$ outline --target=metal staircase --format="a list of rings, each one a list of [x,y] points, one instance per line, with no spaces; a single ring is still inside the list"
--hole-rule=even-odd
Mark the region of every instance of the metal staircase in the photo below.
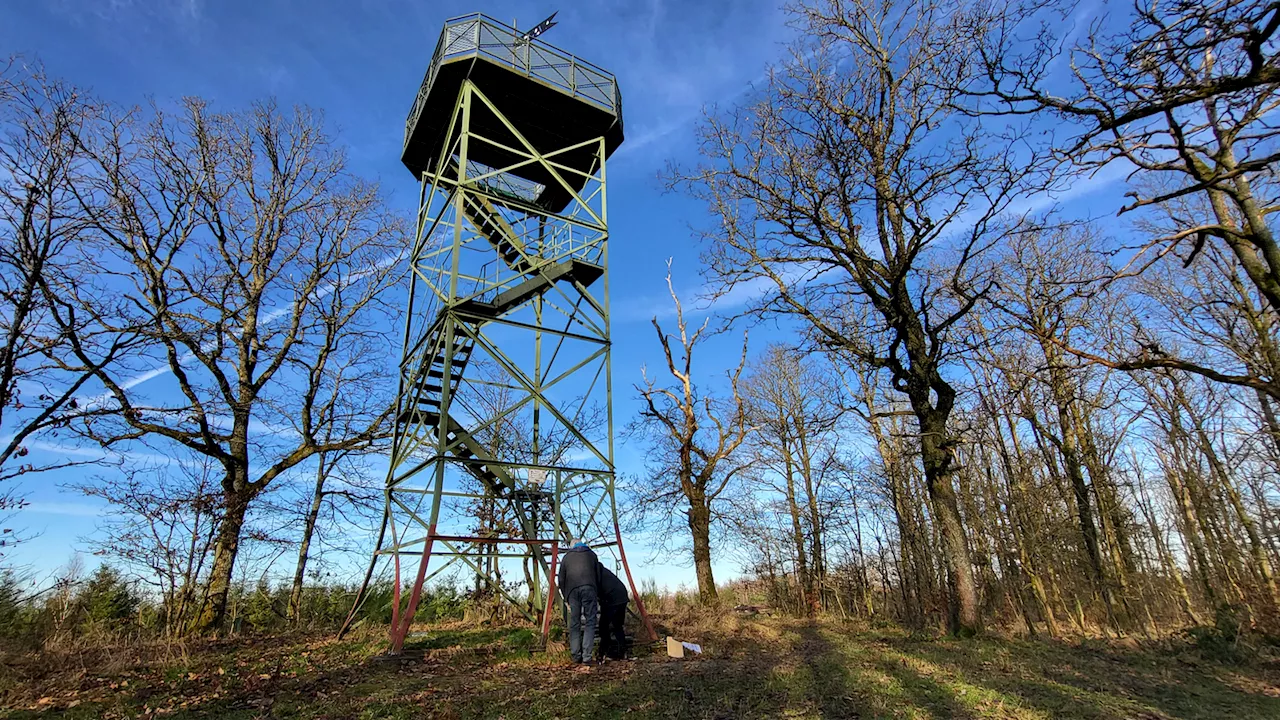
[[[434,427],[440,423],[443,397],[444,368],[446,361],[445,344],[440,334],[444,323],[438,323],[426,345],[432,350],[424,360],[421,370],[417,375],[418,381],[412,384],[409,396],[412,405],[402,410],[399,419],[401,423],[419,424]],[[468,472],[485,486],[486,490],[502,496],[515,488],[515,482],[503,468],[490,465],[491,459],[482,444],[451,416],[447,416],[445,429],[447,446],[456,448],[454,452],[463,462]],[[474,343],[468,338],[455,336],[452,370],[449,385],[451,395],[457,392],[466,365],[470,358]]]
[[[554,582],[558,553],[569,537],[582,538],[599,552],[614,556],[631,582],[616,505],[607,259],[606,162],[623,140],[621,96],[613,74],[487,17],[476,13],[447,21],[407,120],[401,160],[420,186],[419,207],[412,253],[396,419],[385,488],[386,507],[375,550],[346,625],[354,621],[380,557],[394,559],[391,653],[401,651],[429,578],[452,566],[473,574],[529,617],[541,619],[543,639],[548,638],[556,595]],[[521,428],[528,441],[515,445],[488,441],[499,422]],[[485,387],[508,393],[511,403],[495,408]],[[640,616],[645,617],[637,587],[630,583]],[[527,597],[513,595],[523,585]]]
[[[544,187],[532,201],[516,196],[495,184],[480,182],[477,187],[492,197],[477,193],[463,193],[463,215],[480,234],[484,236],[508,268],[527,277],[523,282],[499,294],[490,302],[472,301],[463,305],[468,311],[489,313],[494,318],[520,306],[548,289],[555,281],[566,280],[588,287],[603,274],[603,267],[577,259],[566,259],[546,267],[545,259],[540,254],[540,249],[531,249],[520,241],[519,235],[495,208],[494,202],[518,211],[531,211],[530,205],[536,205],[547,191]],[[458,168],[456,160],[450,162],[448,172],[455,173]]]
[[[604,274],[603,267],[574,258],[548,263],[534,249],[531,255],[512,227],[497,211],[489,199],[480,194],[464,193],[462,206],[465,218],[490,244],[507,267],[525,278],[487,301],[474,299],[461,302],[456,308],[474,317],[474,328],[518,309],[549,290],[556,282],[567,281],[589,287]],[[446,343],[442,333],[447,324],[442,320],[446,310],[442,308],[424,343],[428,350],[408,387],[409,405],[401,410],[399,423],[437,427],[442,421],[445,367],[447,363]],[[510,474],[494,462],[487,450],[453,415],[444,415],[446,444],[464,464],[468,472],[498,497],[511,498],[518,496],[525,501],[535,501],[545,493],[525,489],[519,490]],[[449,379],[450,397],[455,396],[474,348],[474,340],[464,335],[454,335]]]

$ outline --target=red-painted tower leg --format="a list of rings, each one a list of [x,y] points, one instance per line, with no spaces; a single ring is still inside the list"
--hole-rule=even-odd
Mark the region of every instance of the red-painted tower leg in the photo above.
[[[553,543],[552,547],[551,560],[549,568],[549,587],[543,617],[541,634],[544,648],[549,638],[549,632],[555,595],[557,589],[556,584],[558,560],[558,543]]]
[[[392,617],[389,632],[389,638],[394,643],[399,624],[402,581],[400,556],[397,553],[394,557],[394,582],[392,592]]]
[[[409,603],[401,622],[397,626],[393,620],[390,654],[395,655],[400,653],[416,612],[424,583],[429,560],[435,534],[434,524],[430,529],[427,536],[420,564],[410,596]]]

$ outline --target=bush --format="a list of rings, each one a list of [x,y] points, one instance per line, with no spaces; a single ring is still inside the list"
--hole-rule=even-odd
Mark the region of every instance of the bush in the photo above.
[[[1256,649],[1247,636],[1249,621],[1247,609],[1241,606],[1224,603],[1216,608],[1214,625],[1189,628],[1186,633],[1199,651],[1206,659],[1224,663],[1235,664],[1243,663],[1256,656]]]
[[[289,591],[287,587],[281,586],[273,589],[264,581],[260,581],[253,589],[242,588],[239,590],[240,602],[238,617],[247,628],[258,631],[268,631],[284,627],[287,623],[286,611]]]
[[[468,602],[468,595],[452,585],[443,585],[432,588],[424,588],[420,604],[414,619],[419,622],[437,622],[443,620],[451,620],[460,619],[464,616]]]

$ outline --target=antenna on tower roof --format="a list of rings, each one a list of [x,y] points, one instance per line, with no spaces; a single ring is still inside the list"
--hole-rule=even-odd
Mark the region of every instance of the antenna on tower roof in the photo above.
[[[553,20],[559,12],[556,11],[543,21],[531,29],[519,36],[520,41],[528,42],[538,37],[558,23]]]

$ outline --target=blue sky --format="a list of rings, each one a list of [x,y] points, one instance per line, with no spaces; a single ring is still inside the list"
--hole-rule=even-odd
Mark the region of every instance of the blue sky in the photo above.
[[[0,4],[0,53],[17,52],[41,60],[51,73],[121,104],[170,103],[185,95],[200,95],[220,109],[234,109],[268,96],[321,109],[342,143],[348,146],[353,171],[380,181],[395,205],[409,212],[416,201],[417,182],[398,160],[404,120],[445,19],[477,10],[527,28],[557,9],[559,23],[544,39],[617,74],[623,92],[627,139],[609,166],[612,279],[614,316],[616,416],[620,427],[635,414],[634,390],[642,363],[661,364],[648,318],[669,308],[664,279],[667,258],[673,256],[677,288],[690,297],[698,293],[697,248],[688,226],[704,222],[700,203],[663,192],[657,176],[668,160],[691,161],[691,132],[705,104],[732,102],[761,77],[767,63],[781,55],[787,32],[775,0],[676,3],[665,0],[552,4],[501,2],[474,3],[400,0],[211,2],[204,1],[52,0],[45,2]],[[11,558],[44,570],[62,564],[92,531],[102,507],[61,486],[78,479],[72,472],[31,478],[25,490],[32,505],[18,524],[39,535]],[[669,562],[643,546],[631,550],[639,574],[672,586],[693,581],[692,570]],[[739,340],[727,342],[727,354],[712,348],[703,367],[710,375],[734,360]],[[639,471],[642,455],[624,443],[618,447],[621,471]],[[768,330],[754,330],[753,347],[766,343]]]

